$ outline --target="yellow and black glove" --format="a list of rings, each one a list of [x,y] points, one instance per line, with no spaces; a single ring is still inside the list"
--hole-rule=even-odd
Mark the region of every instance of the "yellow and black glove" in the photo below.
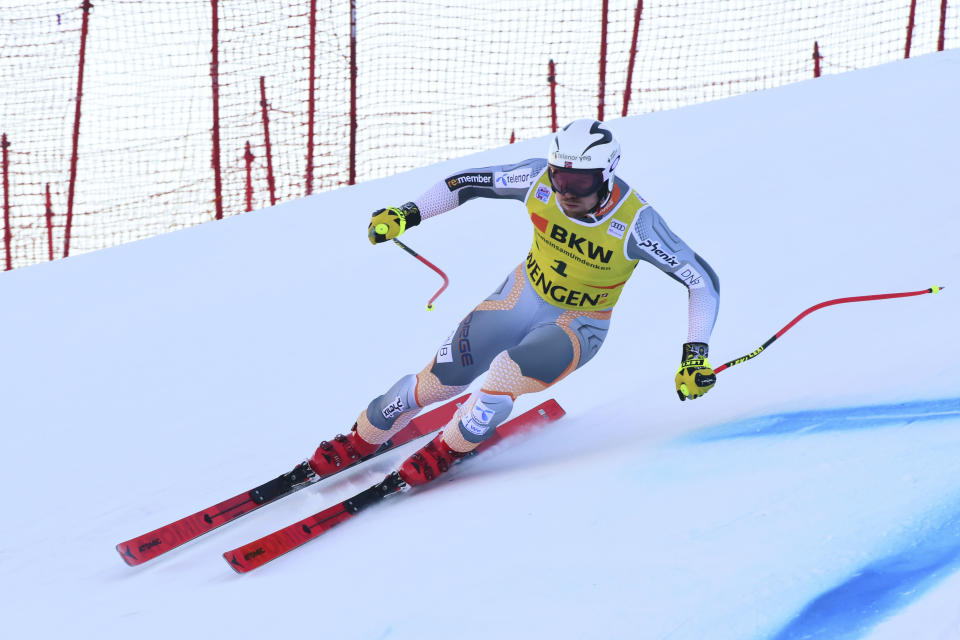
[[[696,399],[708,392],[714,385],[716,381],[716,376],[707,359],[708,351],[708,344],[695,342],[683,344],[683,350],[682,363],[676,375],[675,380],[677,392],[681,401],[688,399]]]
[[[411,201],[399,207],[389,207],[375,211],[368,226],[368,238],[372,244],[381,243],[399,236],[408,228],[418,225],[421,220],[421,215],[417,206]]]

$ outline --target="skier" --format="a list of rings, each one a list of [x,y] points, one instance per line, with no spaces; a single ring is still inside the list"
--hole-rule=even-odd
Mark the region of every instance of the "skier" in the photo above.
[[[461,322],[422,371],[402,377],[388,391],[372,400],[349,432],[322,443],[308,462],[319,475],[327,475],[371,453],[407,424],[425,406],[455,397],[486,371],[483,383],[433,440],[403,463],[398,473],[408,485],[419,485],[446,471],[452,463],[472,451],[508,417],[518,395],[545,390],[588,362],[598,351],[608,331],[612,310],[633,270],[643,259],[688,287],[689,311],[688,336],[675,382],[680,400],[695,399],[712,389],[716,377],[708,361],[708,341],[716,319],[719,297],[718,279],[712,268],[669,229],[655,209],[614,173],[620,158],[620,146],[607,126],[600,121],[581,119],[568,124],[551,139],[547,159],[533,158],[517,164],[471,169],[446,177],[414,201],[373,212],[367,233],[371,244],[386,242],[425,220],[479,197],[519,200],[525,204],[534,227],[533,245],[525,260]]]

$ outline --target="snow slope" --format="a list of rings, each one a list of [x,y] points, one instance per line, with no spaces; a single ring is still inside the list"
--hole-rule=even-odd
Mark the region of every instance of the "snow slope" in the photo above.
[[[393,246],[370,247],[363,234],[370,210],[413,198],[450,170],[542,155],[546,137],[144,241],[0,275],[0,420],[3,436],[0,482],[7,491],[0,538],[0,614],[6,638],[322,637],[327,638],[640,638],[645,639],[960,638],[960,385],[953,345],[960,316],[960,226],[956,196],[960,51],[951,51],[693,107],[611,121],[625,148],[620,172],[719,273],[723,303],[711,344],[714,365],[750,352],[806,307],[830,298],[949,285],[942,295],[832,307],[809,316],[757,359],[721,373],[715,390],[698,402],[677,402],[672,380],[687,326],[684,288],[642,264],[617,307],[610,338],[593,363],[548,391],[569,411],[564,420],[464,463],[437,485],[390,500],[260,571],[237,577],[219,554],[366,487],[412,451],[410,447],[290,497],[139,569],[126,567],[113,545],[277,475],[308,455],[320,440],[348,428],[364,405],[402,374],[420,369],[458,321],[525,256],[531,233],[522,207],[511,201],[474,202],[412,230],[404,239],[447,271],[453,283],[431,314],[423,309],[438,277]],[[518,411],[540,401],[524,397]]]

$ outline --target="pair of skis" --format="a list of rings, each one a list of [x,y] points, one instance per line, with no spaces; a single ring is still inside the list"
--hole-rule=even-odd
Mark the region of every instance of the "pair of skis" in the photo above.
[[[333,475],[318,476],[304,460],[292,470],[264,484],[162,527],[118,544],[117,550],[128,565],[135,566],[164,554],[262,506],[271,503]],[[379,483],[336,505],[223,554],[230,566],[239,573],[248,572],[296,548],[386,497],[404,490],[407,486],[396,472],[391,472]],[[438,430],[454,416],[459,405],[466,401],[466,394],[416,418],[393,438],[372,454],[357,461],[359,463]],[[566,414],[556,401],[551,399],[499,426],[493,435],[474,450],[474,455],[488,449],[505,438],[554,421]],[[353,466],[347,463],[340,471]]]

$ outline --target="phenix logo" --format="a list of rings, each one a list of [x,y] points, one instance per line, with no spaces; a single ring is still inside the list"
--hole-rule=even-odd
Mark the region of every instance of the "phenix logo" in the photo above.
[[[658,243],[648,239],[641,244],[640,247],[658,258],[662,262],[669,266],[674,267],[679,266],[679,260],[674,256],[661,249]]]

